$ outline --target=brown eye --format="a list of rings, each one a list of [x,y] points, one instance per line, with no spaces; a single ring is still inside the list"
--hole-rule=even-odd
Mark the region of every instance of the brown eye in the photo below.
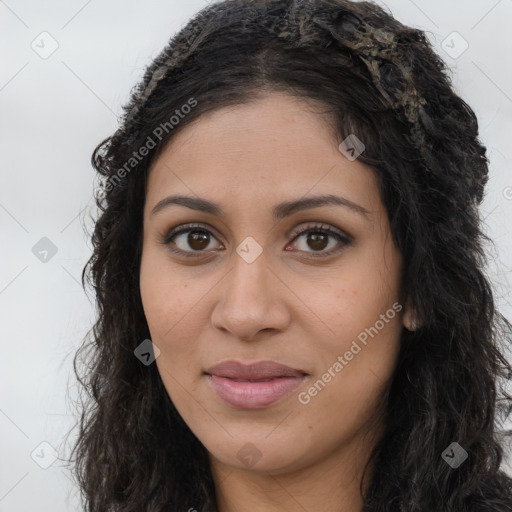
[[[308,234],[307,244],[315,250],[323,250],[328,244],[329,235],[321,233],[313,233]]]
[[[207,229],[200,225],[190,225],[177,229],[171,230],[171,232],[163,238],[162,243],[169,246],[172,251],[188,257],[200,256],[202,252],[205,253],[212,240],[216,240],[212,233]],[[177,247],[176,249],[170,246],[172,245]]]
[[[209,235],[204,231],[199,231],[195,230],[193,231],[189,231],[189,234],[187,238],[187,242],[190,247],[195,250],[202,250],[206,248],[209,244]]]
[[[304,252],[316,257],[316,252],[320,256],[328,256],[343,249],[346,246],[352,244],[352,239],[348,236],[324,226],[325,225],[317,225],[294,233],[293,235],[295,240],[305,236],[303,245],[299,248],[299,252]],[[338,243],[334,243],[330,250],[326,251],[324,250],[329,246],[330,240],[334,239]]]

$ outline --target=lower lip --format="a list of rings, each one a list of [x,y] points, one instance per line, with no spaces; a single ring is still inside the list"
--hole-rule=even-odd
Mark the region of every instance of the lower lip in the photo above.
[[[214,375],[208,375],[209,380],[219,397],[234,407],[248,409],[254,409],[263,408],[273,403],[292,392],[295,389],[304,381],[305,377],[281,377],[266,381],[237,381],[227,378]]]

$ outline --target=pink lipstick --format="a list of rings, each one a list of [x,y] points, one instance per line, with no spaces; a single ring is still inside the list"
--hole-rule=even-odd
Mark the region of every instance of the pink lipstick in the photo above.
[[[263,361],[247,365],[236,361],[226,361],[208,369],[206,373],[209,381],[218,396],[233,407],[248,409],[256,409],[266,407],[287,395],[303,383],[307,374],[304,370],[295,369],[272,361]]]

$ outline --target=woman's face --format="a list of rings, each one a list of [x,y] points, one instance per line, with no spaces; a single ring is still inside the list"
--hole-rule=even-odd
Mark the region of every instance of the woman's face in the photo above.
[[[300,100],[277,92],[249,104],[226,108],[204,116],[178,133],[154,164],[150,172],[144,215],[144,238],[140,277],[141,296],[153,343],[161,350],[156,363],[166,390],[183,419],[207,449],[215,463],[234,468],[279,473],[299,469],[348,451],[364,450],[363,435],[378,431],[371,421],[378,419],[377,410],[397,357],[404,313],[400,301],[401,257],[392,240],[386,211],[381,201],[374,172],[361,162],[345,157],[323,119]],[[300,371],[288,378],[270,368],[271,380],[262,383],[262,374],[245,375],[241,380],[208,369],[227,360],[247,364],[270,360]],[[215,204],[223,214],[189,203],[189,207],[163,199],[178,195]],[[300,202],[322,196],[339,197],[338,204],[318,202],[316,207]],[[172,229],[185,230],[161,243]],[[320,228],[331,229],[335,234],[323,233]]]

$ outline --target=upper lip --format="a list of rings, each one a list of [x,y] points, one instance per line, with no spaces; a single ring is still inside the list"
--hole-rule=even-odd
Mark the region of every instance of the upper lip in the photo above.
[[[302,377],[308,373],[299,369],[295,369],[285,365],[272,361],[262,361],[254,363],[246,364],[237,361],[231,360],[213,366],[206,370],[206,374],[235,379],[256,380],[273,378],[290,376],[291,377]]]

